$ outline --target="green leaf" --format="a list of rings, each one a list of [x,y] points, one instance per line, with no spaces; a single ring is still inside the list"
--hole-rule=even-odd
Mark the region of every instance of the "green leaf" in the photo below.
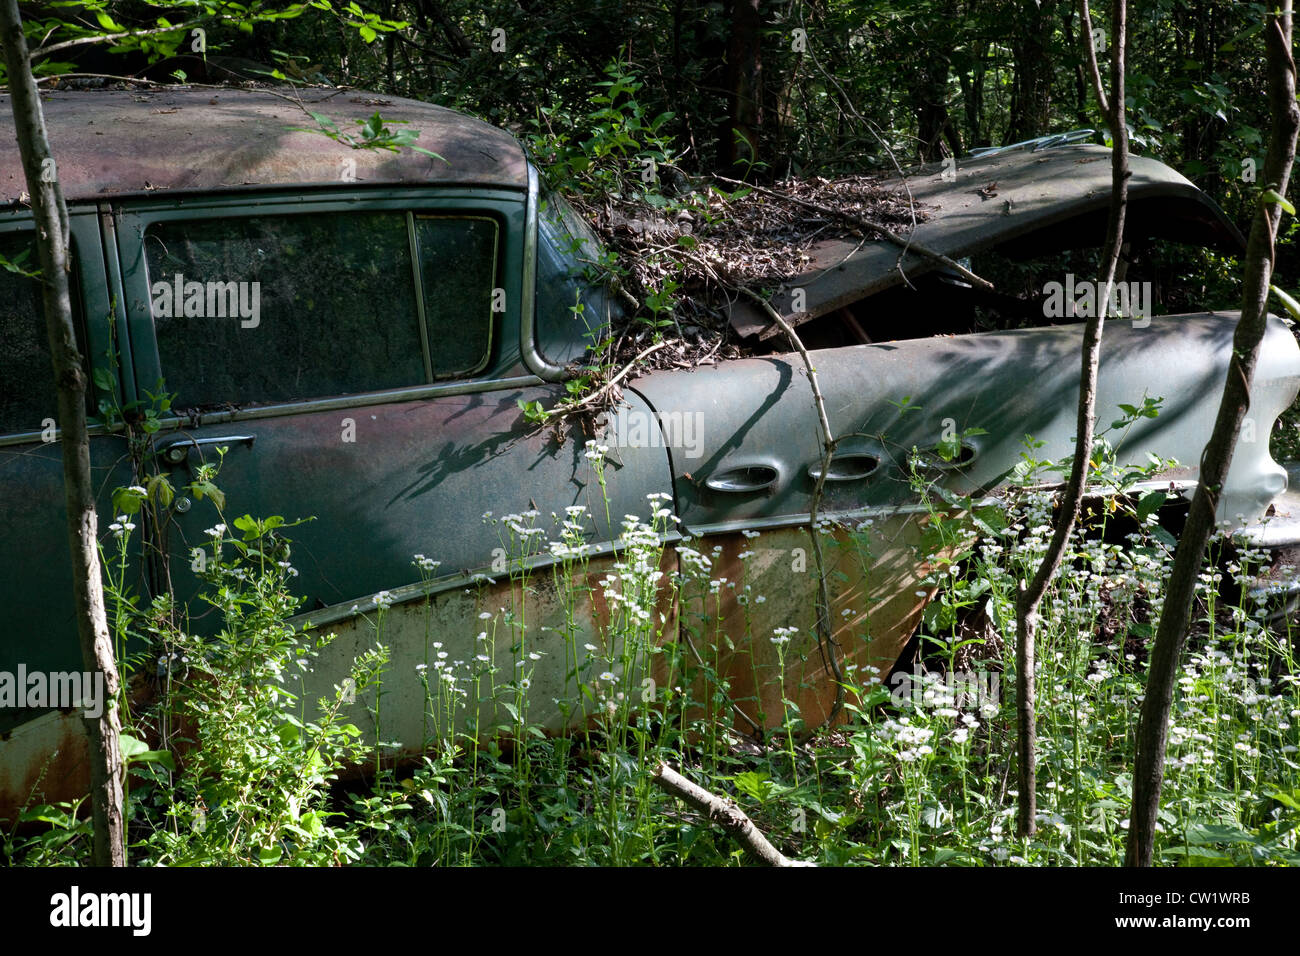
[[[119,487],[112,493],[112,500],[115,515],[133,515],[139,512],[142,502],[147,494],[131,488]]]
[[[1138,518],[1141,522],[1154,513],[1166,502],[1167,492],[1163,490],[1156,490],[1143,495],[1139,501],[1136,508]]]
[[[413,151],[421,153],[444,162],[449,162],[444,157],[437,153],[421,147],[413,145],[408,145],[408,148]]]
[[[100,10],[96,12],[96,17],[101,27],[106,31],[113,33],[117,33],[124,32],[124,28],[103,11]]]
[[[1257,843],[1254,835],[1233,825],[1213,823],[1197,823],[1188,827],[1186,833],[1186,841],[1194,846],[1202,846],[1219,843]]]
[[[142,741],[124,733],[119,735],[120,750],[125,764],[130,765],[134,763],[158,763],[170,770],[175,770],[174,758],[170,752],[163,750],[151,750]]]
[[[1273,799],[1292,809],[1300,811],[1300,795],[1300,791],[1289,793],[1278,790],[1269,792],[1269,796]]]
[[[373,42],[377,36],[377,32],[370,26],[363,25],[359,29],[360,35],[364,42],[369,43]]]
[[[1294,319],[1300,322],[1300,303],[1294,298],[1276,285],[1270,285],[1271,290]]]
[[[533,423],[540,424],[545,423],[548,417],[548,412],[545,410],[540,401],[534,400],[527,401],[523,399],[516,399],[517,405],[523,413],[526,421]]]
[[[1177,546],[1177,540],[1169,531],[1158,525],[1152,529],[1152,535],[1158,540],[1169,548],[1174,550]]]
[[[288,746],[297,743],[300,739],[300,732],[298,727],[291,723],[286,723],[281,725],[277,731],[277,736],[282,744]]]
[[[165,508],[171,504],[174,498],[174,491],[167,477],[162,474],[155,474],[148,479],[146,487],[149,498]]]
[[[279,861],[283,854],[282,848],[278,845],[272,847],[259,849],[258,854],[259,861],[265,865],[273,865]]]
[[[1261,197],[1262,201],[1279,205],[1284,210],[1291,215],[1295,215],[1296,211],[1295,207],[1275,190],[1271,188],[1264,191]]]
[[[219,510],[224,510],[225,504],[224,494],[213,482],[201,479],[191,483],[189,487],[195,498],[201,500],[206,497],[212,501]]]
[[[315,811],[308,811],[301,816],[300,825],[312,838],[319,838],[323,831],[323,825],[321,817],[319,813]]]

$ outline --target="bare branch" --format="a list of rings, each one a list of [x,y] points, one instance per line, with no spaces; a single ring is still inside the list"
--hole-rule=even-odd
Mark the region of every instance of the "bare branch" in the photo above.
[[[1087,0],[1080,0],[1080,14],[1082,30],[1082,39],[1086,60],[1086,68],[1093,87],[1093,91],[1102,112],[1109,123],[1111,111],[1108,100],[1102,82],[1098,65],[1092,34],[1093,29]]]
[[[97,535],[98,524],[86,416],[87,377],[74,326],[69,276],[71,271],[68,211],[56,170],[41,109],[40,95],[33,76],[17,0],[0,0],[0,45],[10,85],[10,101],[25,181],[30,195],[40,268],[44,319],[56,392],[71,570],[73,607],[84,668],[102,681],[108,703],[97,717],[82,717],[89,741],[93,827],[93,862],[100,866],[125,866],[124,764],[120,749],[120,723],[116,701],[121,685],[106,617]]]
[[[33,50],[28,54],[29,61],[41,57],[45,57],[62,50],[81,46],[115,41],[119,39],[185,31],[209,21],[200,19],[173,26],[139,30],[130,30],[108,34],[100,34],[63,41]],[[234,18],[228,17],[218,17],[217,20],[228,20]]]
[[[815,863],[789,859],[773,846],[733,800],[719,797],[693,783],[661,762],[656,768],[651,779],[660,788],[690,804],[705,815],[762,862],[775,867],[801,867],[816,866]]]
[[[818,518],[825,482],[837,442],[832,434],[817,374],[808,351],[793,328],[768,301],[750,289],[742,286],[739,290],[760,305],[780,328],[803,360],[813,395],[822,437],[823,449],[822,463],[810,505],[809,530],[818,577],[817,635],[822,655],[834,678],[836,692],[833,704],[825,722],[830,725],[842,708],[844,697],[843,675],[840,666],[830,618],[830,600],[826,568],[819,535]]]
[[[600,387],[577,402],[562,406],[552,411],[559,414],[570,414],[595,403],[612,389],[638,365],[643,359],[657,350],[667,345],[668,341],[661,341],[650,346],[638,354],[617,373]]]

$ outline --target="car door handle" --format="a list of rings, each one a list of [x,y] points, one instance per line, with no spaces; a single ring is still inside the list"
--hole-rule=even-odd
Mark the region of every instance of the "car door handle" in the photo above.
[[[768,465],[748,465],[733,468],[712,476],[705,480],[706,487],[716,492],[749,493],[765,490],[775,484],[780,477],[777,469]]]
[[[237,443],[245,443],[251,445],[256,437],[252,435],[233,435],[227,436],[198,438],[190,437],[183,437],[172,439],[155,446],[155,454],[173,464],[179,464],[187,459],[190,449],[205,445],[216,446]]]
[[[826,474],[825,482],[844,482],[861,480],[871,476],[880,465],[880,460],[877,456],[866,453],[854,453],[833,456]],[[815,463],[807,468],[807,474],[814,482],[819,479],[822,469],[821,463]]]

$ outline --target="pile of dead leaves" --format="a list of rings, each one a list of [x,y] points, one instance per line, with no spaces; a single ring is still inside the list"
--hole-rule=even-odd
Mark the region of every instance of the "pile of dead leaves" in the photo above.
[[[728,343],[726,313],[742,285],[755,290],[771,289],[806,272],[813,243],[832,238],[872,241],[879,237],[853,220],[869,220],[903,234],[928,217],[922,205],[912,201],[897,179],[850,175],[834,179],[812,178],[786,180],[764,188],[733,186],[692,189],[660,206],[628,195],[576,198],[572,201],[605,244],[615,253],[626,274],[621,280],[625,305],[635,306],[624,328],[615,329],[618,347],[613,358],[625,361],[650,339],[646,304],[670,288],[674,305],[657,316],[672,321],[658,332],[677,340],[648,359],[654,367],[687,367],[737,355],[736,345]]]

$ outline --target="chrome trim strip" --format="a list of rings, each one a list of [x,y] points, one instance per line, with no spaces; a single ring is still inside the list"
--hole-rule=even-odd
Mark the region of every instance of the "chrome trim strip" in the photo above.
[[[203,413],[192,419],[173,417],[162,420],[164,427],[194,427],[250,420],[387,404],[457,395],[537,386],[543,384],[536,376],[518,376],[512,378],[426,385],[376,393],[367,393],[225,411]]]
[[[567,376],[565,368],[549,362],[538,351],[535,330],[535,297],[538,227],[539,182],[536,167],[529,161],[528,166],[528,193],[525,217],[524,255],[520,321],[520,349],[525,366],[545,381],[563,381]]]
[[[520,563],[515,561],[510,573],[490,574],[484,571],[464,571],[391,589],[388,592],[393,605],[408,603],[427,597],[431,597],[461,588],[511,579],[511,574],[519,573]],[[373,595],[348,602],[344,602],[291,617],[288,622],[303,630],[330,624],[378,610]],[[522,569],[528,572],[547,569],[563,563],[554,555],[546,551],[535,555],[522,562]],[[598,558],[616,554],[625,545],[621,538],[616,541],[590,545],[584,559]],[[661,544],[668,545],[679,543],[684,537],[674,532],[661,535]]]
[[[809,525],[810,513],[795,514],[739,519],[687,527],[690,536],[730,533],[745,530],[764,530]],[[847,511],[821,512],[819,516],[829,519],[848,520],[918,514],[928,514],[932,509],[924,504],[903,504],[875,506]],[[974,501],[976,507],[1004,503],[1003,498],[989,497]]]
[[[748,529],[752,530],[771,529],[808,525],[811,515],[805,513],[732,520],[701,525],[684,525],[691,536],[727,533]],[[849,520],[929,513],[933,508],[919,502],[906,504],[880,505],[846,511],[821,511],[820,516],[830,519]],[[1007,500],[998,494],[973,500],[975,507],[1004,506]],[[1169,489],[1171,481],[1157,481],[1135,483],[1135,490]],[[1117,489],[1098,486],[1088,488],[1084,498],[1092,498],[1114,493]],[[1179,493],[1195,487],[1195,481],[1172,481]],[[1060,487],[1057,485],[1031,486],[1024,490],[1044,490]],[[934,507],[935,511],[951,510],[944,507]]]
[[[434,382],[433,368],[427,323],[426,306],[423,287],[422,270],[416,233],[414,212],[407,210],[405,218],[411,259],[414,285],[417,317],[426,382]]]
[[[35,443],[50,444],[56,444],[63,438],[61,429],[56,428],[53,440],[47,443],[42,439],[43,431],[39,430],[0,436],[0,447],[14,445]],[[89,436],[101,436],[121,432],[123,429],[121,425],[111,429],[105,424],[88,422],[87,431]]]

